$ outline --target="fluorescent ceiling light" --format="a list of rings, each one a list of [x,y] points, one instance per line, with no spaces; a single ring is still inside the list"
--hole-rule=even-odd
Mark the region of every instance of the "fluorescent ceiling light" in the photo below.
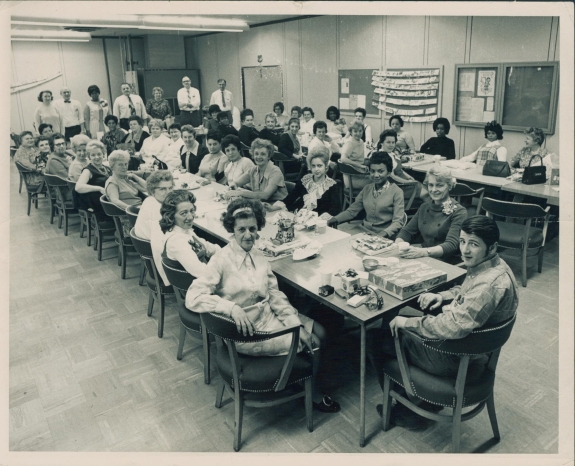
[[[153,26],[149,26],[138,26],[137,29],[148,30],[159,30],[182,31],[192,31],[215,32],[243,32],[243,29],[221,29],[201,27],[194,28],[188,27],[184,28],[172,26],[168,27]]]
[[[53,42],[90,42],[90,40],[88,39],[55,39],[39,38],[35,38],[29,37],[31,38],[11,38],[11,41],[31,41],[38,42],[42,41]]]
[[[91,35],[86,32],[69,31],[49,30],[11,30],[11,40],[24,40],[33,41],[37,40],[52,41],[79,41],[86,42],[91,40]]]

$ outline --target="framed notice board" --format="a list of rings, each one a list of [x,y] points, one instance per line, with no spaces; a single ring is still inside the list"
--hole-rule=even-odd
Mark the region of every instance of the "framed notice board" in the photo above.
[[[558,62],[537,62],[533,63],[511,63],[455,65],[454,114],[454,124],[461,126],[482,127],[488,122],[495,120],[501,124],[504,130],[515,131],[522,131],[532,126],[540,128],[547,134],[554,134],[557,109],[559,68]]]
[[[352,114],[356,107],[360,107],[364,108],[369,116],[379,116],[379,110],[371,105],[373,94],[372,77],[373,69],[357,69],[355,70],[339,70],[338,77],[338,108],[342,114]]]

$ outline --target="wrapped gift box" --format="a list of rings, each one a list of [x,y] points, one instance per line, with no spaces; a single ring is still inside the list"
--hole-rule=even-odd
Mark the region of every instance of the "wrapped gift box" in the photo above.
[[[398,264],[393,264],[373,271],[369,273],[369,281],[376,285],[384,292],[401,300],[410,298],[447,281],[447,273],[415,260],[409,261],[403,261]]]
[[[349,277],[345,276],[341,277],[342,283],[342,289],[347,292],[349,293],[354,291],[354,286],[359,286],[360,284],[360,280],[359,276],[356,275],[355,277]]]

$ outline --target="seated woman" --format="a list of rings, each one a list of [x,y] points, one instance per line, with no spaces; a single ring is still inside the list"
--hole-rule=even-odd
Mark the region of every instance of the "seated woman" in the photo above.
[[[190,125],[184,125],[181,130],[184,143],[180,151],[181,166],[186,169],[187,172],[194,174],[198,173],[199,167],[204,156],[210,153],[206,146],[200,145],[196,139],[196,130]],[[213,133],[211,130],[208,134]]]
[[[300,342],[298,351],[308,350],[313,352],[315,348],[325,349],[325,329],[311,319],[298,313],[290,304],[286,296],[278,288],[277,280],[266,258],[258,249],[253,247],[259,231],[265,226],[265,214],[261,202],[244,199],[236,199],[229,204],[222,220],[225,229],[234,236],[228,245],[212,257],[204,274],[193,282],[186,296],[186,307],[200,313],[215,312],[233,318],[240,333],[253,335],[254,330],[268,332],[279,330],[294,325],[300,325]],[[288,354],[291,343],[292,335],[286,335],[261,342],[235,344],[238,352],[253,356],[276,356]],[[322,397],[318,389],[314,388],[314,407],[323,412],[334,413],[340,411],[340,405],[326,396]],[[319,355],[316,351],[314,359],[314,373],[317,373]]]
[[[71,145],[75,155],[74,161],[72,161],[68,170],[68,178],[76,183],[85,167],[89,164],[89,160],[87,159],[86,146],[92,139],[82,133],[74,136],[70,139]]]
[[[467,210],[449,196],[450,190],[455,186],[456,182],[449,169],[439,166],[430,168],[423,183],[428,190],[431,201],[423,203],[415,215],[399,233],[395,243],[405,242],[412,243],[422,238],[422,248],[411,247],[405,250],[400,251],[400,258],[434,257],[444,261],[459,251],[459,237],[462,223],[467,217]]]
[[[122,139],[122,143],[133,144],[135,152],[140,152],[142,148],[144,142],[150,135],[149,133],[143,130],[144,120],[137,115],[133,115],[128,118],[129,127],[131,131]]]
[[[151,119],[148,125],[151,133],[150,137],[145,139],[140,150],[140,155],[148,167],[152,166],[158,162],[152,157],[155,157],[166,164],[171,171],[181,165],[179,157],[174,154],[172,157],[169,148],[171,140],[163,134],[163,122],[158,119]]]
[[[221,146],[222,151],[225,153],[229,163],[227,165],[224,170],[225,178],[224,184],[234,183],[245,174],[248,174],[250,170],[254,167],[254,163],[248,158],[242,156],[240,138],[231,134],[222,139]]]
[[[254,116],[254,112],[250,109],[244,109],[240,115],[242,125],[238,133],[240,141],[248,147],[251,147],[252,142],[259,137],[259,132],[255,129]]]
[[[35,140],[35,145],[37,149],[37,153],[35,161],[36,171],[41,172],[46,166],[47,161],[53,149],[51,137],[45,136],[40,136]]]
[[[217,114],[218,126],[218,131],[221,137],[222,138],[229,134],[238,136],[238,132],[235,127],[230,124],[228,112],[221,111]]]
[[[206,142],[209,153],[203,157],[200,163],[197,174],[209,181],[215,181],[221,184],[225,179],[224,169],[228,163],[228,159],[221,149],[221,137],[219,132],[211,131],[207,133]]]
[[[503,139],[503,129],[496,121],[492,121],[484,127],[485,138],[486,138],[488,142],[480,147],[475,151],[467,156],[458,159],[465,162],[474,162],[479,166],[483,166],[487,160],[492,160],[507,161],[507,149],[501,145],[499,141]]]
[[[354,110],[354,121],[358,122],[362,125],[363,129],[362,137],[361,138],[363,142],[372,142],[372,136],[371,127],[363,122],[365,118],[367,113],[364,108],[359,107]]]
[[[117,149],[117,144],[121,143],[126,136],[126,132],[118,126],[118,118],[114,115],[107,115],[104,120],[104,122],[107,127],[109,131],[104,134],[101,141],[106,147],[106,155],[110,154]]]
[[[284,114],[285,108],[283,103],[281,102],[276,102],[273,107],[273,111],[275,116],[276,116],[276,127],[281,128],[286,127],[289,120],[288,116]]]
[[[172,160],[172,164],[175,164],[174,168],[177,168],[181,166],[181,162],[180,153],[182,148],[185,144],[182,138],[181,125],[177,123],[174,123],[169,126],[170,143],[168,147],[169,155],[169,159]]]
[[[75,190],[78,194],[79,204],[86,210],[89,208],[93,209],[97,218],[102,220],[106,218],[100,202],[100,198],[105,192],[105,183],[112,173],[111,169],[103,164],[106,150],[104,144],[98,141],[92,140],[86,145],[86,151],[90,162],[82,172],[76,184]]]
[[[404,198],[402,190],[396,185],[389,183],[388,176],[393,166],[391,158],[386,152],[375,152],[367,162],[372,182],[363,188],[356,198],[354,203],[345,211],[328,220],[328,225],[334,225],[352,220],[364,210],[366,217],[363,223],[364,227],[380,236],[392,239],[403,226],[404,218]]]
[[[401,152],[407,152],[405,151],[413,152],[416,150],[415,145],[413,138],[407,131],[403,130],[404,122],[401,116],[395,115],[389,118],[389,122],[390,128],[394,130],[397,134],[397,141],[396,145],[397,149]]]
[[[299,106],[293,106],[290,111],[290,119],[294,118],[301,119],[302,117],[302,108]],[[289,124],[289,119],[288,121],[288,126]]]
[[[157,269],[165,284],[170,285],[162,266],[162,255],[171,261],[176,261],[190,274],[195,277],[202,277],[207,271],[207,262],[220,248],[220,247],[196,236],[192,228],[196,210],[194,194],[187,190],[174,190],[167,195],[162,203],[160,210],[161,217],[158,228],[151,229],[151,244],[154,261]]]
[[[419,152],[432,155],[439,155],[444,157],[448,160],[452,160],[456,158],[455,147],[453,140],[446,137],[450,130],[450,124],[448,119],[440,117],[433,122],[433,129],[437,135],[428,139],[421,147]]]
[[[304,175],[301,180],[297,181],[294,188],[282,202],[289,211],[294,211],[304,208],[308,210],[317,212],[323,218],[331,218],[341,212],[341,192],[338,184],[327,175],[330,157],[330,151],[324,146],[317,146],[308,152],[307,163],[311,173]],[[278,202],[278,206],[267,208],[269,210],[279,210],[282,204]]]
[[[282,172],[270,159],[275,151],[270,141],[260,139],[256,139],[252,144],[250,152],[253,158],[255,165],[249,172],[244,174],[233,182],[229,184],[231,190],[225,194],[230,198],[241,197],[266,201],[276,201],[285,199],[287,195],[287,190]],[[249,183],[252,190],[236,190],[237,187],[243,187]]]
[[[322,121],[316,121],[313,126],[313,131],[314,137],[311,141],[308,146],[308,153],[310,153],[314,148],[319,147],[325,147],[328,149],[330,160],[334,153],[339,154],[341,151],[340,147],[327,135],[327,124]]]
[[[281,135],[278,147],[278,151],[289,157],[293,157],[293,161],[289,161],[283,162],[285,173],[301,173],[303,159],[302,161],[303,154],[300,142],[298,138],[298,135],[300,131],[300,119],[296,118],[290,118],[288,125],[288,130]]]
[[[41,136],[45,136],[49,137],[54,133],[52,125],[47,123],[43,123],[39,125],[38,131]]]
[[[538,128],[531,127],[524,131],[525,137],[525,145],[515,156],[514,155],[509,163],[512,168],[524,168],[530,165],[533,166],[540,166],[542,165],[546,167],[546,175],[547,180],[551,174],[552,164],[551,158],[552,154],[545,148],[540,147],[545,141],[545,135],[543,131]]]
[[[24,174],[27,180],[27,184],[34,186],[37,189],[41,187],[43,181],[42,172],[42,167],[38,167],[38,149],[35,145],[34,137],[31,131],[24,131],[19,135],[20,141],[20,146],[16,151],[14,157],[14,161],[20,163],[25,168],[33,172]]]
[[[174,189],[174,183],[172,175],[169,171],[164,170],[153,171],[146,181],[146,188],[149,195],[143,202],[140,208],[136,222],[134,227],[136,235],[140,238],[151,241],[151,231],[154,229],[159,229],[159,223],[161,219],[160,208],[167,195]]]
[[[280,136],[277,131],[277,124],[276,115],[273,111],[265,115],[265,127],[261,130],[259,134],[259,138],[271,141],[277,150],[278,145],[279,147]]]
[[[313,126],[316,121],[314,118],[314,113],[312,107],[304,107],[302,110],[303,118],[300,124],[300,134],[306,133],[311,136],[313,132]]]
[[[146,192],[146,184],[144,180],[138,176],[132,173],[128,173],[128,167],[130,156],[127,151],[115,150],[108,158],[109,164],[112,174],[105,182],[105,193],[109,201],[122,209],[126,209],[128,206],[133,205],[141,204],[142,200],[140,194]]]
[[[344,118],[340,118],[340,112],[338,108],[334,106],[329,106],[326,112],[327,128],[327,133],[335,133],[345,137],[348,133],[348,129]]]
[[[353,175],[353,187],[359,189],[364,187],[370,183],[370,179],[367,174],[367,170],[364,163],[365,159],[365,145],[361,138],[363,131],[363,124],[356,121],[350,126],[350,132],[351,136],[345,143],[341,150],[341,157],[340,162],[349,165],[366,174],[365,176]],[[345,187],[349,186],[349,175],[344,174],[343,178]]]
[[[208,114],[205,118],[204,116],[203,124],[204,128],[208,131],[213,130],[218,130],[219,122],[218,124],[217,116],[221,111],[220,107],[216,104],[209,105]]]

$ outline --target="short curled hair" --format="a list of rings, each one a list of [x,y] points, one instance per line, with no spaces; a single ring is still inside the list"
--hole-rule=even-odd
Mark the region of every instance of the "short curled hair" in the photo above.
[[[393,162],[391,156],[387,152],[383,151],[380,151],[373,153],[369,159],[367,159],[366,164],[369,169],[373,165],[381,164],[385,165],[388,172],[391,173],[393,169]]]
[[[206,141],[211,140],[215,140],[220,143],[221,143],[222,138],[220,132],[215,130],[211,130],[207,133],[206,140]]]
[[[173,177],[170,171],[166,170],[159,170],[154,172],[146,179],[146,189],[149,194],[153,195],[156,189],[160,183],[165,181],[173,183]]]
[[[253,158],[255,150],[260,148],[264,148],[267,150],[268,154],[268,159],[271,159],[274,153],[275,149],[274,145],[269,141],[264,139],[258,138],[257,138],[251,143],[250,153]]]
[[[327,108],[326,114],[326,118],[330,121],[334,121],[339,119],[340,117],[340,110],[335,106],[331,106]],[[335,120],[331,120],[329,115],[333,112],[335,112],[336,116],[335,115]]]
[[[389,122],[390,127],[394,119],[396,119],[399,121],[400,125],[400,127],[402,127],[404,126],[404,122],[401,116],[399,115],[394,115],[390,117]]]
[[[387,137],[393,137],[395,142],[397,142],[397,134],[395,130],[391,129],[386,129],[380,134],[379,139],[378,147],[382,147],[381,146]]]
[[[158,91],[163,95],[164,92],[162,88],[160,87],[154,87],[152,90],[152,94],[153,94],[157,91]]]
[[[323,145],[318,145],[313,148],[308,154],[306,158],[306,162],[309,169],[311,170],[311,164],[313,160],[317,158],[321,159],[323,163],[327,166],[330,160],[330,153],[328,148],[322,144]]]
[[[106,148],[102,142],[96,140],[92,140],[86,144],[86,151],[90,156],[90,151],[94,149],[100,149],[103,155],[106,154]]]
[[[162,232],[165,233],[172,230],[175,225],[175,215],[177,211],[177,207],[180,203],[189,202],[195,205],[196,199],[193,193],[188,190],[183,190],[174,190],[167,195],[160,208],[161,218],[159,222]]]
[[[298,112],[298,116],[301,116],[302,114],[302,108],[299,106],[293,106],[290,111],[290,114],[296,111]]]
[[[360,131],[358,132],[362,133],[364,132],[364,128],[363,124],[357,121],[355,121],[349,126],[350,134],[352,130]]]
[[[449,134],[450,128],[450,123],[448,119],[443,117],[440,117],[433,121],[433,130],[436,131],[438,126],[438,125],[442,124],[444,126],[445,134]]]
[[[181,125],[178,123],[173,123],[169,128],[168,130],[171,131],[173,129],[177,130],[181,132]]]
[[[79,147],[79,146],[88,144],[88,143],[93,140],[84,134],[78,134],[69,139],[73,149],[74,148]]]
[[[111,115],[107,115],[104,119],[104,122],[106,126],[107,126],[110,121],[114,121],[116,124],[117,126],[118,122],[118,118],[114,115],[110,114]]]
[[[268,118],[272,118],[274,120],[274,124],[277,123],[277,116],[274,112],[270,112],[266,114],[264,118],[264,123]]]
[[[59,133],[53,133],[50,137],[52,144],[53,147],[54,145],[54,141],[58,139],[64,139],[65,141],[65,137],[63,134]]]
[[[297,123],[299,127],[300,125],[301,127],[301,123],[299,119],[299,118],[290,118],[288,122],[288,127],[293,123]]]
[[[40,135],[35,141],[35,146],[38,147],[41,141],[48,141],[50,147],[50,151],[53,151],[53,142],[51,138],[51,137]]]
[[[196,130],[192,127],[194,126],[190,125],[186,124],[187,125],[182,126],[181,131],[182,135],[185,132],[187,132],[194,136],[195,139],[196,135]]]
[[[265,225],[265,210],[262,203],[258,200],[238,197],[230,202],[226,210],[221,216],[222,223],[227,232],[232,233],[233,234],[236,220],[242,219],[255,218],[257,223],[258,231],[262,229]],[[233,215],[238,209],[247,209],[239,212]]]
[[[231,134],[229,134],[224,137],[221,142],[221,150],[225,153],[226,148],[233,145],[237,148],[237,150],[241,152],[241,142],[238,136]]]
[[[446,183],[451,191],[456,184],[456,179],[453,177],[449,168],[441,166],[432,166],[428,171],[422,184],[427,187],[429,176],[436,176],[437,181]]]
[[[209,111],[210,116],[214,113],[219,113],[221,110],[218,104],[213,104],[209,106],[208,113]]]
[[[302,110],[302,114],[306,112],[306,111],[310,112],[312,119],[315,115],[313,109],[310,107],[304,107]]]
[[[162,130],[164,126],[164,125],[163,121],[159,119],[153,118],[152,120],[151,118],[148,124],[148,128],[150,129],[153,127],[151,126],[156,126],[160,128]]]
[[[113,170],[116,164],[117,163],[122,161],[129,162],[130,158],[130,155],[128,151],[122,150],[117,149],[117,150],[112,151],[110,155],[108,157],[108,162],[111,170],[112,169]]]
[[[42,135],[45,129],[48,128],[53,129],[53,127],[51,124],[47,123],[43,123],[39,125],[38,130],[39,134]]]
[[[327,130],[327,124],[323,121],[319,120],[315,122],[313,126],[313,134],[316,134],[317,130],[323,128]]]
[[[503,139],[503,128],[494,120],[488,123],[487,123],[485,127],[484,128],[484,134],[486,138],[489,131],[496,133],[498,141]]]
[[[28,130],[24,130],[26,131],[21,132],[19,136],[19,138],[21,141],[23,137],[27,135],[34,137],[32,132]]]
[[[144,125],[144,121],[143,120],[140,116],[136,115],[131,115],[128,119],[128,121],[129,123],[133,121],[137,121],[140,127]]]
[[[542,145],[545,140],[545,135],[542,129],[540,129],[535,127],[531,127],[524,131],[524,134],[532,137],[535,143],[539,144],[537,145]]]
[[[252,115],[250,116],[254,117],[254,111],[248,108],[243,110],[242,110],[240,114],[240,118],[242,122],[245,121],[246,117]]]
[[[220,122],[224,119],[229,119],[228,113],[224,111],[220,111],[217,115],[216,118],[218,122]]]
[[[354,114],[360,112],[364,118],[366,117],[367,113],[365,109],[360,107],[359,107],[354,110]]]
[[[101,92],[98,86],[96,85],[90,85],[88,88],[87,92],[90,97],[93,92],[97,92],[99,95]]]
[[[475,235],[484,241],[484,242],[488,248],[490,247],[499,241],[500,233],[499,229],[495,220],[489,217],[482,215],[476,215],[468,218],[461,224],[461,230],[467,234],[471,234]]]
[[[44,93],[46,93],[50,94],[51,98],[52,101],[53,99],[53,95],[52,91],[48,90],[43,90],[39,93],[38,97],[38,101],[41,102],[43,102],[43,98],[42,98]]]
[[[280,108],[280,114],[283,114],[285,107],[283,103],[281,102],[275,102],[273,106],[274,112],[275,110],[275,108],[278,107]]]

